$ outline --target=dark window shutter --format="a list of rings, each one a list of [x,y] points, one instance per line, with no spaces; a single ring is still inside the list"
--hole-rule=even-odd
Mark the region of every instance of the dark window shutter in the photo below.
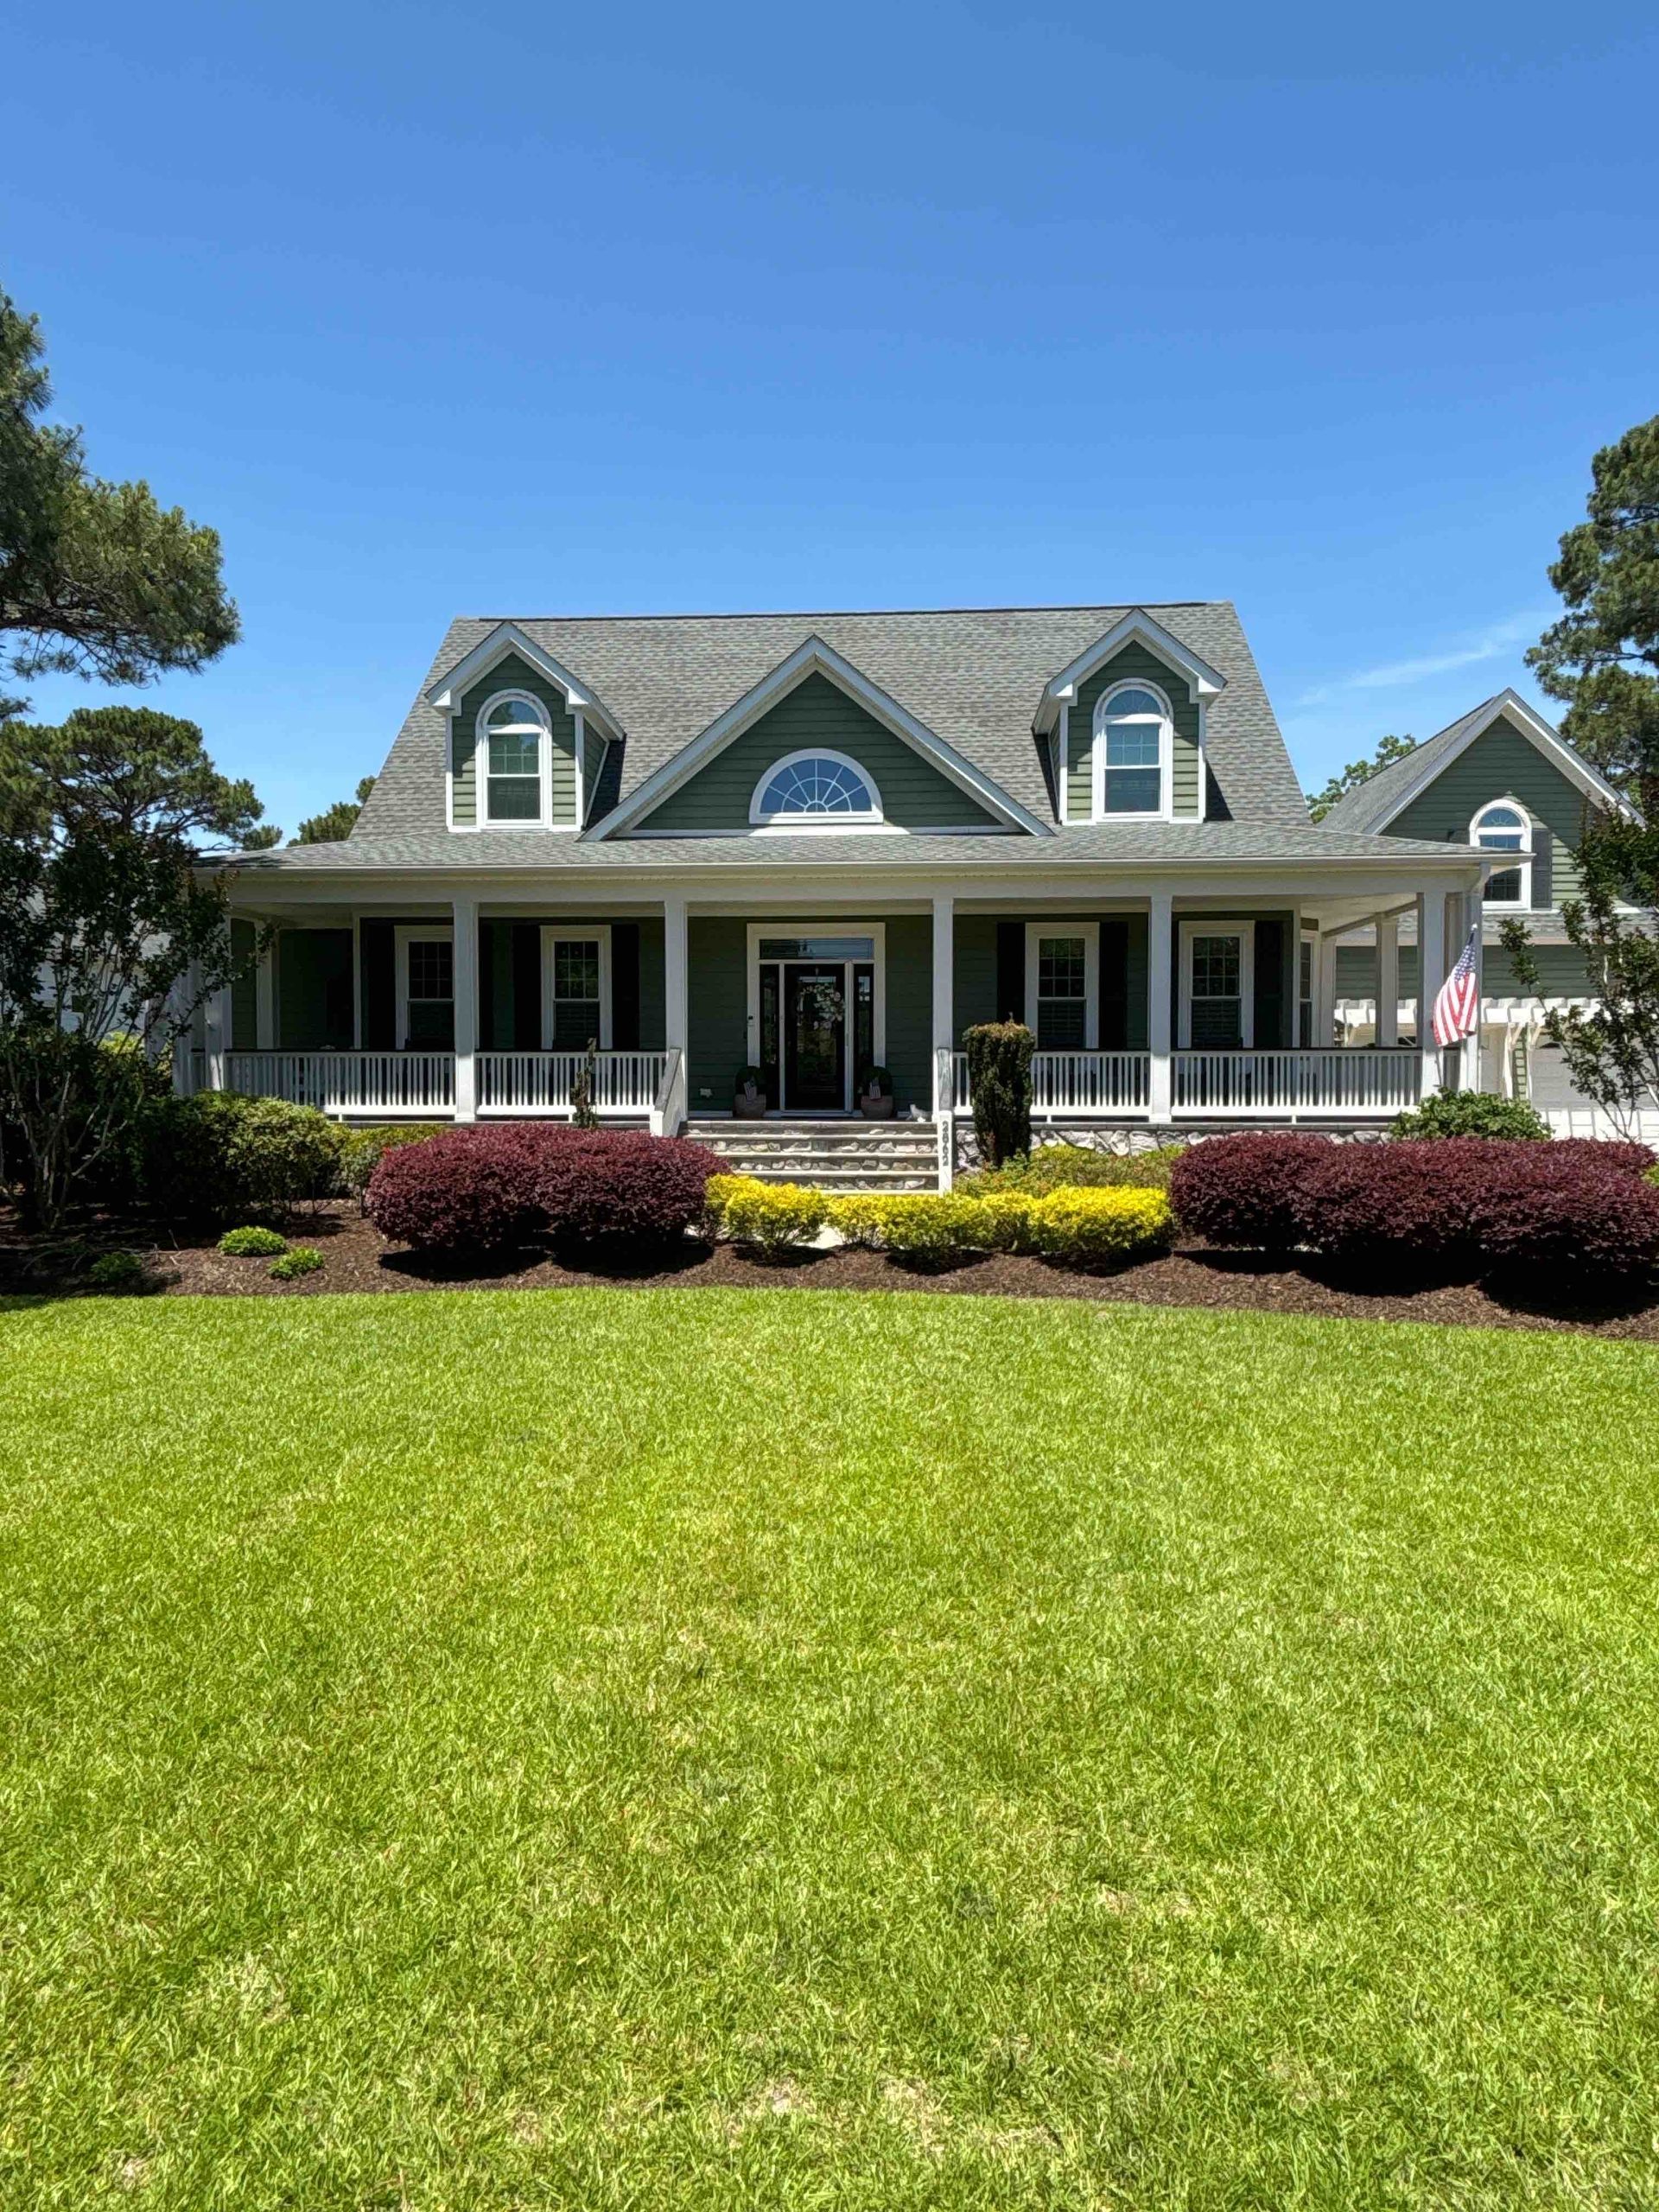
[[[1288,1046],[1285,995],[1286,930],[1281,919],[1258,919],[1255,934],[1255,1043],[1259,1049],[1281,1049]]]
[[[1027,1017],[1025,1003],[1026,972],[1026,925],[1020,922],[999,922],[996,926],[996,1002],[994,1017],[999,1021],[1007,1019],[1024,1021]]]
[[[1128,924],[1126,917],[1103,917],[1099,927],[1099,1044],[1102,1050],[1116,1051],[1127,1049],[1128,1010]]]
[[[365,919],[359,925],[359,953],[361,967],[362,1044],[366,1050],[392,1050],[401,1042],[396,1036],[396,985],[394,925],[389,921]]]
[[[542,1046],[541,934],[539,925],[533,923],[512,925],[513,1050],[535,1051]]]
[[[613,924],[611,934],[612,1039],[617,1050],[638,1050],[640,1033],[640,957],[639,925],[633,923]]]

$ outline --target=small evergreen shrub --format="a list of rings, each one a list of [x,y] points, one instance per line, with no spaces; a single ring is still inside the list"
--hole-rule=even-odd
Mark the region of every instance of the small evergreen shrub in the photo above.
[[[273,1098],[243,1099],[232,1113],[225,1149],[232,1188],[245,1203],[276,1208],[334,1195],[340,1187],[340,1171],[346,1132],[318,1109]]]
[[[271,1277],[280,1281],[291,1281],[320,1271],[324,1264],[322,1255],[313,1247],[297,1246],[272,1260],[269,1271]]]
[[[245,1225],[231,1230],[219,1238],[218,1248],[220,1253],[232,1257],[270,1257],[281,1255],[288,1251],[287,1240],[275,1230],[261,1225]]]
[[[770,1260],[788,1249],[810,1243],[823,1227],[830,1202],[824,1192],[813,1187],[787,1184],[771,1185],[756,1179],[738,1177],[720,1179],[736,1186],[724,1193],[721,1211],[724,1232],[735,1242],[754,1245]]]
[[[452,1124],[401,1123],[350,1130],[345,1135],[340,1155],[340,1179],[345,1191],[361,1205],[374,1169],[385,1152],[452,1133]]]
[[[230,1093],[201,1093],[184,1099],[169,1096],[147,1100],[133,1132],[122,1199],[181,1221],[221,1219],[254,1210],[277,1210],[337,1193],[346,1133],[316,1109]]]
[[[1330,1139],[1286,1132],[1219,1136],[1192,1144],[1173,1164],[1169,1185],[1170,1201],[1182,1226],[1213,1244],[1283,1253],[1294,1248],[1301,1234],[1293,1204],[1300,1175],[1335,1149]]]
[[[1174,1216],[1166,1194],[1153,1189],[1067,1187],[1052,1192],[1031,1206],[1030,1232],[1034,1249],[1046,1259],[1075,1267],[1098,1268],[1147,1259],[1168,1251],[1173,1238]]]
[[[1528,1102],[1480,1092],[1453,1090],[1432,1094],[1416,1109],[1401,1113],[1391,1125],[1391,1135],[1405,1139],[1480,1137],[1516,1141],[1548,1141],[1551,1135],[1548,1125]]]
[[[88,1281],[98,1290],[113,1294],[128,1294],[149,1288],[150,1280],[146,1262],[141,1255],[130,1251],[115,1251],[105,1254],[94,1261],[88,1270]]]
[[[994,1169],[1030,1151],[1032,1092],[1031,1064],[1036,1041],[1033,1033],[1021,1022],[1000,1022],[971,1027],[963,1033],[974,1126],[982,1159]]]
[[[541,1150],[533,1186],[534,1199],[544,1226],[553,1238],[571,1241],[608,1239],[658,1243],[680,1239],[703,1213],[707,1184],[719,1168],[718,1156],[707,1147],[685,1139],[653,1136],[642,1131],[577,1128]]]

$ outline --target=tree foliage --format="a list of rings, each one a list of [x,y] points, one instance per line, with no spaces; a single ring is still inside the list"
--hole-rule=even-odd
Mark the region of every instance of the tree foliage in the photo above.
[[[200,873],[199,838],[240,845],[255,831],[261,809],[250,784],[218,774],[195,725],[144,709],[119,706],[73,711],[60,728],[0,722],[0,1171],[21,1183],[36,1216],[51,1224],[119,1142],[143,1101],[149,1072],[164,1065],[205,998],[234,978],[226,912],[226,872]]]
[[[1371,758],[1350,763],[1317,793],[1306,794],[1310,821],[1320,822],[1345,794],[1363,785],[1385,767],[1415,749],[1415,740],[1410,735],[1401,736],[1391,734],[1383,735]]]
[[[1640,1109],[1659,1104],[1659,938],[1655,932],[1659,899],[1659,831],[1622,816],[1605,814],[1592,821],[1579,848],[1582,895],[1562,904],[1561,917],[1568,939],[1584,958],[1589,1007],[1549,1008],[1543,1020],[1543,1033],[1559,1050],[1575,1088],[1605,1110],[1624,1135],[1633,1135]],[[1541,996],[1545,988],[1524,922],[1511,918],[1503,924],[1503,940],[1523,988]]]
[[[1595,454],[1586,519],[1566,533],[1549,575],[1567,610],[1527,656],[1546,693],[1567,703],[1563,736],[1655,818],[1659,818],[1659,415]]]
[[[340,800],[319,815],[302,820],[296,837],[290,842],[303,845],[344,841],[350,834],[377,780],[373,776],[365,776],[357,785],[354,800]]]
[[[236,608],[223,589],[218,534],[158,504],[146,483],[110,483],[88,474],[79,429],[41,420],[52,397],[38,325],[0,291],[0,671],[24,679],[44,672],[73,673],[112,683],[143,683],[164,669],[197,670],[235,640],[239,626]],[[0,719],[22,702],[0,700]]]
[[[1028,1154],[1031,1147],[1032,1061],[1036,1042],[1033,1033],[1022,1023],[1009,1020],[967,1027],[963,1034],[974,1124],[982,1162],[994,1170],[1013,1157]]]

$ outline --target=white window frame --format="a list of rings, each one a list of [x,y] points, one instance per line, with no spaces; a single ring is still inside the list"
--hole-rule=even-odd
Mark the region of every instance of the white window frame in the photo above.
[[[555,1050],[554,947],[560,942],[598,943],[599,951],[599,1044],[601,1051],[613,1049],[613,1004],[610,925],[543,925],[541,931],[541,1033],[543,1051]]]
[[[1099,928],[1098,921],[1027,922],[1026,931],[1025,998],[1028,1024],[1039,1039],[1039,1049],[1056,1050],[1079,1049],[1091,1052],[1099,1049]],[[1039,986],[1041,938],[1080,938],[1084,944],[1084,1042],[1081,1047],[1042,1047],[1039,1030]]]
[[[1196,938],[1236,936],[1240,943],[1240,1050],[1254,1050],[1255,962],[1255,920],[1226,918],[1205,918],[1192,916],[1179,922],[1179,988],[1178,1050],[1194,1050],[1192,1040],[1193,947]],[[1205,1051],[1228,1049],[1220,1047],[1203,1047]]]
[[[1520,896],[1515,900],[1489,899],[1483,886],[1483,903],[1498,912],[1529,911],[1533,906],[1533,877],[1535,824],[1529,809],[1514,797],[1500,797],[1484,804],[1476,813],[1470,823],[1469,842],[1502,862],[1493,874],[1518,871]],[[1498,809],[1520,816],[1524,843],[1511,853],[1502,849],[1480,847],[1480,834],[1488,816]]]
[[[761,833],[817,835],[887,827],[881,795],[872,773],[861,762],[842,752],[821,745],[799,748],[771,762],[753,787],[747,817],[753,829]],[[819,760],[830,761],[850,772],[870,793],[874,804],[873,810],[859,813],[815,815],[767,813],[762,810],[762,797],[772,780],[785,769],[802,762]]]
[[[1125,677],[1102,693],[1093,710],[1091,751],[1091,808],[1096,822],[1167,821],[1173,819],[1173,718],[1169,697],[1160,686],[1147,678]],[[1112,716],[1111,702],[1130,690],[1148,693],[1157,701],[1161,710],[1159,735],[1160,804],[1155,810],[1107,814],[1104,805],[1106,774],[1106,728]]]
[[[394,931],[396,989],[396,1048],[399,1050],[436,1050],[433,1047],[410,1047],[404,1043],[409,1033],[409,990],[410,971],[409,950],[411,942],[448,942],[454,950],[454,925],[435,923],[426,925],[398,925]],[[452,967],[452,1009],[454,1005]]]
[[[479,829],[508,831],[544,829],[551,826],[551,721],[544,703],[522,685],[514,685],[494,693],[481,705],[474,719],[474,753],[475,814]],[[489,716],[498,707],[518,700],[531,706],[540,734],[537,752],[538,809],[536,816],[497,820],[489,813]]]

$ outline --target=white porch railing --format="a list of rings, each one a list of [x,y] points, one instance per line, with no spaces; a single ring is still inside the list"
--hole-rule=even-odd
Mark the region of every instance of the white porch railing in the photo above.
[[[1037,1116],[1055,1117],[1147,1114],[1149,1102],[1150,1057],[1147,1053],[1126,1052],[1051,1051],[1035,1052],[1032,1060],[1033,1112]],[[970,1095],[966,1054],[955,1053],[954,1106],[957,1113],[969,1110]]]
[[[1289,1051],[1189,1051],[1173,1054],[1173,1108],[1176,1116],[1295,1119],[1306,1116],[1387,1118],[1419,1103],[1421,1056],[1408,1049],[1332,1048]]]
[[[250,1096],[270,1096],[318,1108],[330,1115],[365,1114],[422,1117],[451,1114],[454,1100],[454,1055],[448,1052],[334,1051],[328,1052],[230,1051],[224,1055],[224,1089]]]
[[[477,1106],[480,1114],[566,1115],[571,1110],[571,1090],[587,1055],[571,1052],[481,1052],[477,1056]],[[666,1070],[668,1055],[661,1052],[604,1051],[596,1055],[592,1105],[599,1115],[650,1115]]]

